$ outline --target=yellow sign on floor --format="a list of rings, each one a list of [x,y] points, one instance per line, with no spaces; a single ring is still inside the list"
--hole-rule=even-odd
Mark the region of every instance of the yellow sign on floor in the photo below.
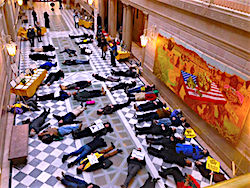
[[[196,137],[196,134],[193,129],[186,129],[185,134],[186,138],[192,138]]]
[[[220,168],[220,162],[218,162],[218,161],[214,159],[209,156],[208,156],[206,164],[206,168],[214,172],[218,172],[219,174]]]

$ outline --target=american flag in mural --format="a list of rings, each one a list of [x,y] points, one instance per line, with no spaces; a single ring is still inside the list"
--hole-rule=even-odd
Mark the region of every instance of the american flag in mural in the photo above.
[[[211,83],[211,89],[208,91],[203,91],[199,89],[196,80],[196,76],[191,74],[184,71],[181,71],[182,76],[184,80],[185,85],[185,89],[188,96],[193,99],[201,101],[210,102],[221,104],[225,104],[227,102],[222,93],[214,82]],[[193,77],[192,78],[194,82],[195,86],[194,88],[188,86],[188,81],[189,77]],[[197,92],[198,90],[200,93],[200,94]]]

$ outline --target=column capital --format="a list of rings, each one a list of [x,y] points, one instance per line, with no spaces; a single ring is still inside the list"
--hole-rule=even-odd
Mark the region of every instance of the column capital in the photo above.
[[[129,6],[129,2],[126,0],[121,0],[121,1],[124,7],[125,6]]]
[[[144,16],[148,16],[150,14],[146,11],[143,11]]]

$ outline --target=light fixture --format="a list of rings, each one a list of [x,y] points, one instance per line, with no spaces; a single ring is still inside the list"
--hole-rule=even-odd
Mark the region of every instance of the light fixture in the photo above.
[[[13,57],[14,56],[16,55],[16,44],[13,42],[9,42],[11,43],[7,43],[6,46],[7,51],[9,55]]]
[[[148,39],[148,38],[145,34],[144,32],[144,34],[140,36],[141,44],[142,47],[145,47],[147,45]]]
[[[94,0],[88,0],[88,4],[91,5],[93,4]]]
[[[17,0],[18,5],[21,6],[23,5],[23,0]]]

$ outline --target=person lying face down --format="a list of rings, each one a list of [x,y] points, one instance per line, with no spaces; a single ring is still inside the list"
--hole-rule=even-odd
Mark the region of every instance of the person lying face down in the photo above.
[[[58,81],[61,77],[63,80],[64,76],[64,72],[61,70],[58,71],[54,73],[55,72],[50,73],[46,79],[43,83],[43,84],[40,85],[48,84],[46,85],[48,86],[52,85],[55,81]]]
[[[66,90],[77,89],[75,90],[83,89],[91,85],[91,81],[80,81],[76,82],[72,84],[66,85],[68,86],[59,85],[59,86],[62,90]]]
[[[168,107],[166,108],[161,108],[156,110],[158,111],[154,112],[152,112],[141,114],[143,115],[138,115],[136,116],[138,120],[138,123],[145,121],[151,121],[157,119],[167,118],[170,117],[171,112],[169,108]]]
[[[151,85],[149,85],[141,86],[129,89],[126,91],[124,92],[128,93],[132,93],[145,92],[157,90],[155,89],[155,85],[153,84]]]
[[[135,110],[138,111],[146,111],[153,110],[161,108],[166,108],[166,103],[162,103],[159,99],[154,100],[156,101],[149,101],[143,104],[138,105],[138,107],[135,103],[134,106]]]
[[[66,186],[64,187],[71,188],[100,188],[99,186],[92,183],[88,183],[83,180],[76,178],[73,177],[69,175],[65,175],[62,171],[62,178],[58,176],[55,178],[60,181],[61,181],[62,184]]]
[[[61,64],[66,65],[72,65],[85,64],[89,64],[89,59],[87,60],[79,60],[75,59],[73,60],[69,59],[71,60],[66,60]]]
[[[55,51],[55,47],[50,44],[49,45],[45,46],[47,45],[44,46],[32,49],[31,48],[31,52],[44,52]]]
[[[53,64],[51,61],[48,61],[46,62],[38,67],[40,68],[38,69],[46,69],[48,72],[52,67],[56,67],[57,66],[57,62]]]
[[[38,135],[39,139],[43,142],[47,144],[49,144],[53,142],[54,141],[62,140],[65,135],[70,134],[70,133],[79,129],[81,129],[82,124],[77,124],[79,125],[67,125],[56,128],[52,128],[50,127],[46,129],[40,133]]]
[[[94,123],[90,126],[86,128],[85,128],[82,130],[72,132],[72,135],[74,139],[77,139],[90,136],[97,136],[99,137],[105,135],[109,132],[113,132],[113,129],[110,123],[108,122],[102,124],[105,126],[103,128],[96,131],[94,130],[93,129],[96,124]]]
[[[123,108],[129,106],[131,102],[129,99],[126,103],[120,104],[112,104],[106,105],[106,106],[102,108],[97,110],[97,114],[100,115],[112,114],[113,113],[118,110]]]
[[[146,92],[142,92],[133,94],[129,94],[128,92],[127,97],[132,101],[144,101],[148,100],[152,101],[156,100],[156,99],[158,96],[159,91],[157,90],[153,90],[155,91]]]
[[[55,59],[56,57],[54,54],[53,56],[44,54],[34,53],[35,54],[31,54],[30,53],[29,58],[35,61],[40,60],[51,61],[51,59]]]
[[[123,82],[116,85],[112,87],[108,87],[109,91],[113,91],[121,89],[125,89],[133,87],[136,85],[136,82],[134,81],[130,83]]]
[[[58,100],[59,102],[59,100],[63,101],[70,97],[71,95],[71,93],[70,92],[66,92],[62,90],[60,91],[58,96],[56,96],[56,93],[52,93],[38,96],[37,94],[36,96],[36,100],[39,101],[54,100]]]
[[[80,166],[77,167],[77,174],[81,174],[83,172],[81,171],[91,172],[97,170],[101,168],[105,168],[106,170],[107,166],[106,165],[107,159],[119,153],[122,153],[122,150],[120,149],[118,149],[112,152],[109,151],[111,151],[116,148],[115,147],[112,142],[111,145],[111,146],[106,149],[89,154],[94,156],[98,159],[98,163],[92,164],[90,162],[88,158],[87,157],[80,162]],[[111,163],[112,165],[112,162]]]
[[[73,120],[77,118],[75,117],[77,117],[86,109],[88,108],[82,106],[82,105],[80,106],[79,106],[72,110],[72,112],[70,112],[63,116],[60,116],[53,114],[53,117],[58,120],[59,127],[60,126],[67,124],[81,123],[81,121],[75,121]]]
[[[48,115],[49,115],[50,111],[50,109],[47,111],[44,107],[44,112],[34,119],[35,120],[30,121],[30,119],[24,120],[23,122],[24,124],[29,123],[29,136],[32,137],[36,135],[34,134],[38,134],[40,131],[49,126],[49,124],[45,124],[44,126],[44,124]]]
[[[96,79],[100,81],[106,81],[115,82],[119,82],[120,80],[120,78],[116,78],[109,76],[106,78],[103,77],[98,74],[94,74],[96,73],[92,74],[92,76]]]
[[[106,94],[106,90],[105,92],[103,87],[101,90],[86,90],[75,92],[72,93],[74,97],[73,96],[74,100],[80,101],[84,101],[84,102],[89,100],[90,99],[96,97],[105,96]]]

